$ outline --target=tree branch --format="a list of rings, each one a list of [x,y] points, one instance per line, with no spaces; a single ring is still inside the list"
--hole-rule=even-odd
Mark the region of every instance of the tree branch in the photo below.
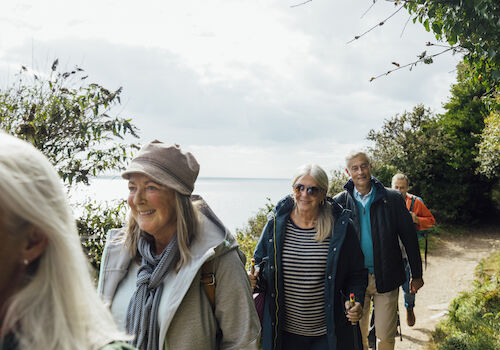
[[[401,6],[389,16],[382,21],[372,27],[363,33],[357,36],[356,36],[351,40],[346,43],[347,44],[348,44],[362,37],[368,33],[376,28],[376,27],[381,26],[389,19],[399,12],[400,10],[404,8],[404,6]]]
[[[312,1],[313,0],[308,0],[306,1],[305,1],[301,3],[294,5],[289,6],[292,8],[297,7],[303,5]]]
[[[404,32],[411,18],[411,14],[408,18],[408,19],[405,24],[401,32],[400,37],[401,39],[402,37]]]
[[[397,66],[397,68],[390,70],[375,77],[371,77],[369,81],[371,82],[374,80],[387,75],[391,73],[410,66],[411,68],[419,63],[427,63],[427,64],[432,62],[432,58],[436,57],[446,52],[453,50],[457,50],[457,47],[448,47],[448,48],[438,53],[429,56],[425,55],[425,50],[423,54],[419,56],[418,55],[419,59],[413,62],[406,64],[402,66],[395,62],[391,63]]]
[[[375,4],[377,1],[378,0],[373,0],[372,4],[369,7],[362,15],[360,18],[361,19],[368,13]]]

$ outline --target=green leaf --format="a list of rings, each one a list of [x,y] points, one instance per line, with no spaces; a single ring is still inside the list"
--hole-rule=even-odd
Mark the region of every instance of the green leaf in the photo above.
[[[433,22],[432,25],[432,29],[434,33],[440,36],[441,35],[441,31],[442,27],[441,24],[437,23],[438,22]]]
[[[431,31],[430,30],[429,24],[429,20],[428,19],[424,19],[426,20],[423,22],[423,24],[427,32]]]

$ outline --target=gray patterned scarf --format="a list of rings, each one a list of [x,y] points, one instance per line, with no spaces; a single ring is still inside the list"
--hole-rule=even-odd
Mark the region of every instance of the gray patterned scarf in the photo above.
[[[159,350],[158,339],[159,335],[158,318],[158,310],[163,288],[163,280],[177,259],[179,250],[176,234],[172,240],[160,255],[154,255],[151,251],[150,243],[144,238],[140,237],[138,244],[138,250],[142,258],[142,263],[138,271],[137,276],[136,289],[128,305],[126,321],[126,331],[130,334],[136,335],[131,344],[141,350]]]

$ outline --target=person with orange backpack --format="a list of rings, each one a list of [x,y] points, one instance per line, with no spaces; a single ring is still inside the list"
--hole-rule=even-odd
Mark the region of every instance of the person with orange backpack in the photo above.
[[[392,188],[400,191],[404,198],[406,204],[416,228],[417,232],[419,238],[426,237],[426,230],[430,229],[435,223],[435,218],[423,202],[421,198],[412,194],[408,193],[409,185],[409,180],[406,175],[399,173],[392,177]],[[402,285],[404,293],[405,307],[407,311],[407,324],[411,327],[415,324],[416,318],[414,313],[415,299],[415,294],[411,293],[409,289],[410,271],[408,263],[408,259],[404,257],[403,261],[404,261],[407,278],[406,282]],[[427,238],[426,240],[425,259],[426,261],[427,251]]]

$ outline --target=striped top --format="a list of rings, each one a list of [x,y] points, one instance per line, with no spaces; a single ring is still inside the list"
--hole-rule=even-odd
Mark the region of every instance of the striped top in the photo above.
[[[320,243],[313,239],[317,232],[315,228],[309,229],[303,229],[298,227],[289,219],[287,223],[282,254],[282,261],[284,285],[284,331],[304,336],[320,336],[326,334],[326,324],[324,308],[324,296],[325,274],[329,243],[329,238]]]

